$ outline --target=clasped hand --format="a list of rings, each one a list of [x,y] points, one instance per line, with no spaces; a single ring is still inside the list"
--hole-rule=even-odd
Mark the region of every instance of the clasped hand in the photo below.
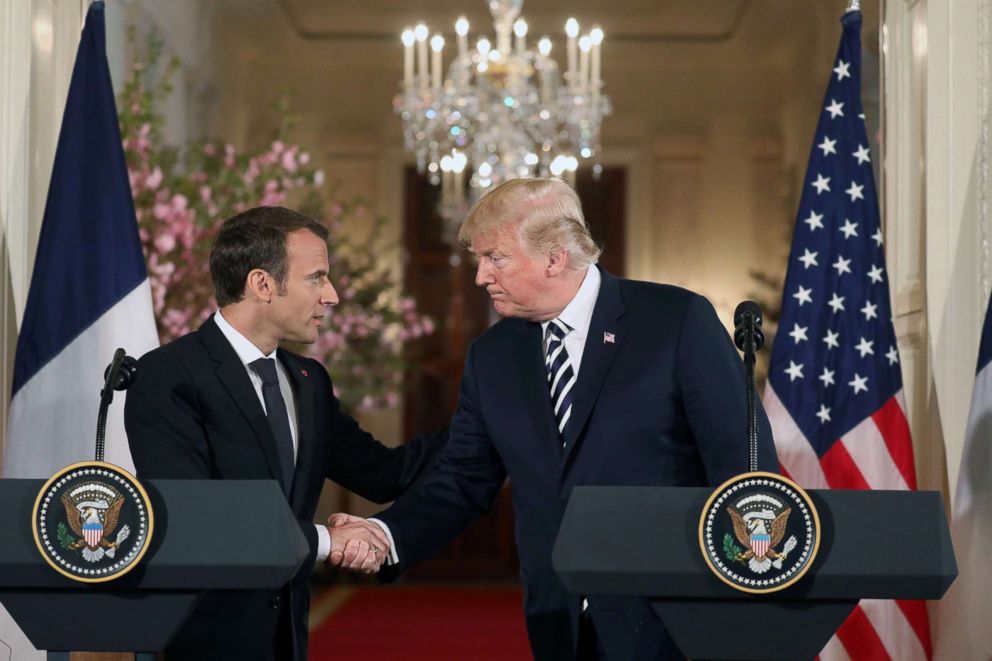
[[[389,555],[390,545],[384,531],[377,525],[362,518],[342,513],[337,513],[330,516],[327,523],[331,538],[331,551],[327,560],[329,564],[368,574],[376,573]]]

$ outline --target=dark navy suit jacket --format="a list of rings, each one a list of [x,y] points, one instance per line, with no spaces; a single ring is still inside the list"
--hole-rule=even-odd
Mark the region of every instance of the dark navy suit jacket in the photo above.
[[[541,324],[508,318],[497,323],[470,346],[462,379],[459,404],[450,428],[450,438],[432,474],[377,517],[390,527],[401,563],[387,570],[392,575],[434,554],[489,509],[508,475],[511,481],[528,633],[536,659],[575,659],[580,605],[585,596],[601,647],[610,659],[665,659],[682,657],[645,599],[569,594],[551,566],[551,551],[569,495],[575,485],[635,485],[692,486],[716,485],[747,469],[746,399],[743,363],[709,301],[700,296],[676,287],[619,279],[604,271],[574,391],[572,415],[564,433],[565,450],[552,411],[544,363]],[[778,466],[767,418],[759,405],[760,469],[777,471]],[[624,531],[617,530],[617,555],[624,556]]]
[[[208,591],[166,651],[167,659],[305,660],[307,655],[307,620],[309,608],[309,582],[317,549],[317,532],[312,522],[325,479],[330,479],[374,502],[384,503],[399,496],[431,464],[446,435],[444,430],[431,437],[423,436],[393,449],[382,445],[341,410],[326,369],[315,360],[279,349],[277,355],[292,381],[298,415],[298,447],[295,476],[289,503],[310,546],[311,555],[288,585],[277,591]],[[144,355],[139,361],[135,380],[128,392],[125,407],[125,426],[137,474],[140,479],[278,479],[280,468],[274,437],[256,391],[237,353],[211,317],[195,332]]]

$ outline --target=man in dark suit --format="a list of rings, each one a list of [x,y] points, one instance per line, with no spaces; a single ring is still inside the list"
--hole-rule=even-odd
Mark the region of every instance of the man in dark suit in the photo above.
[[[376,518],[392,535],[391,574],[433,555],[490,508],[507,475],[511,479],[526,620],[532,649],[536,659],[607,658],[621,661],[683,658],[645,599],[569,594],[551,566],[551,551],[571,489],[577,485],[638,485],[693,486],[716,485],[747,468],[746,402],[743,364],[709,301],[685,289],[617,278],[595,265],[600,252],[590,237],[576,192],[559,180],[519,179],[503,184],[483,198],[469,214],[458,235],[479,259],[476,284],[486,288],[498,313],[505,316],[470,346],[462,379],[459,403],[450,428],[450,439],[431,475]],[[759,409],[761,469],[778,470],[767,418]],[[617,530],[616,555],[625,555],[623,531]],[[332,516],[332,525],[356,519],[342,514]]]
[[[399,496],[432,461],[446,434],[419,438],[392,450],[379,443],[339,408],[328,374],[320,362],[277,348],[281,342],[314,343],[328,307],[339,302],[328,276],[327,229],[303,214],[279,207],[259,207],[240,214],[224,222],[210,255],[210,269],[220,310],[199,329],[142,357],[126,400],[125,423],[138,476],[147,479],[278,479],[310,545],[310,558],[291,581],[279,591],[208,592],[166,652],[166,657],[181,659],[306,659],[309,583],[314,561],[326,558],[335,564],[346,558],[350,566],[370,572],[377,569],[389,545],[380,528],[360,521],[330,531],[312,521],[325,477],[373,501],[386,502]]]

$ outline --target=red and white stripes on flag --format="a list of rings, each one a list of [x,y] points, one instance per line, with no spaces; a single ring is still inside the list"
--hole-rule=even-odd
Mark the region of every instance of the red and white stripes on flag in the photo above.
[[[822,457],[818,457],[769,384],[765,391],[763,403],[771,423],[782,473],[807,488],[824,489],[859,489],[916,490],[916,480],[911,437],[905,412],[904,395],[901,390],[875,413],[837,440]],[[931,633],[925,602],[916,600],[862,600],[818,657],[823,661],[925,660],[932,657]]]

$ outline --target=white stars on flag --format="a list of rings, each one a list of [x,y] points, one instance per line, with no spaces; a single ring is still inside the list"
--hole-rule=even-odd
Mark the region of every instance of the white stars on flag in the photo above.
[[[825,177],[821,174],[817,174],[817,180],[811,183],[812,186],[817,189],[817,194],[819,195],[826,191],[826,192],[830,192],[829,181],[830,183],[830,177]]]
[[[816,259],[818,254],[817,252],[812,252],[808,249],[805,249],[804,255],[798,258],[803,264],[806,269],[810,268],[810,266],[818,266],[818,263]]]
[[[819,411],[815,414],[820,420],[822,425],[823,424],[830,421],[830,408],[825,405],[826,404],[821,404]]]
[[[874,355],[873,344],[875,342],[866,340],[867,339],[861,336],[859,344],[854,347],[860,354],[861,358],[863,358],[867,355]]]
[[[851,259],[846,259],[842,256],[838,255],[837,261],[831,266],[837,270],[839,277],[845,273],[851,273],[850,265],[851,263]]]
[[[852,204],[856,199],[864,199],[863,191],[864,185],[859,185],[852,180],[850,187],[844,192],[850,196]]]
[[[798,378],[803,378],[803,374],[802,372],[803,368],[803,364],[797,364],[790,360],[789,367],[784,370],[787,375],[788,373],[791,382]]]
[[[880,228],[878,228],[875,233],[870,238],[875,241],[877,246],[881,247],[883,243],[883,237],[882,232]]]
[[[816,147],[821,149],[824,157],[828,156],[830,154],[837,154],[835,147],[837,140],[832,140],[827,136],[825,135],[822,142]]]
[[[890,366],[897,364],[899,361],[898,354],[897,350],[895,346],[890,346],[890,350],[884,355],[888,360]]]
[[[831,119],[835,119],[839,116],[844,117],[843,109],[844,103],[831,99],[831,104],[824,109],[831,114]]]
[[[824,226],[822,222],[823,214],[818,214],[811,209],[809,217],[802,221],[809,225],[811,232],[816,230],[818,228],[823,228]]]
[[[860,309],[860,311],[865,317],[866,322],[872,319],[874,319],[878,316],[876,311],[877,305],[870,302],[871,301],[866,301],[865,306]]]
[[[852,237],[858,237],[857,228],[857,224],[853,222],[849,219],[845,219],[845,224],[838,230],[844,234],[844,239],[849,239]]]
[[[823,382],[824,389],[825,388],[835,384],[834,374],[835,376],[835,370],[831,370],[826,367],[824,367],[823,371],[818,379]]]
[[[858,160],[858,165],[862,165],[866,162],[870,162],[870,157],[869,152],[867,147],[863,145],[859,145],[858,150],[852,153],[852,156]]]
[[[856,396],[860,391],[868,392],[867,382],[869,377],[863,377],[856,373],[855,374],[853,380],[847,384],[852,387]]]
[[[828,350],[832,348],[838,348],[839,344],[838,340],[839,334],[838,332],[828,330],[822,341],[827,345]]]
[[[812,288],[805,288],[800,285],[797,292],[793,294],[793,298],[796,298],[800,307],[805,303],[812,303]]]
[[[806,334],[808,327],[801,327],[797,324],[794,324],[794,328],[789,334],[797,345],[800,341],[804,341],[808,340],[807,334]]]
[[[837,313],[845,310],[844,302],[845,297],[840,296],[836,293],[834,293],[831,299],[828,303],[828,306],[831,307],[833,312]]]
[[[883,272],[881,268],[874,264],[868,273],[868,277],[871,279],[872,283],[881,283],[883,279]]]
[[[832,71],[837,74],[837,82],[842,81],[846,77],[850,79],[851,75],[849,71],[850,63],[839,59],[838,64]]]

